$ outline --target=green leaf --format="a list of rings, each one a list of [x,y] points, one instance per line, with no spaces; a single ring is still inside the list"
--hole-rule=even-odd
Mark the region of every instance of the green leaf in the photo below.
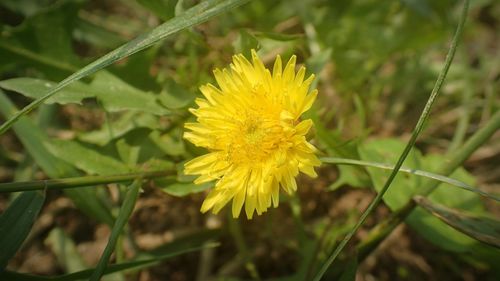
[[[27,151],[46,174],[51,178],[72,177],[81,175],[70,165],[51,154],[43,144],[49,141],[48,137],[39,127],[35,125],[33,121],[27,117],[22,117],[14,126],[14,131]],[[73,201],[78,208],[88,215],[108,224],[112,224],[113,218],[109,210],[101,204],[95,192],[95,189],[91,187],[86,188],[68,189],[63,192]],[[0,113],[7,117],[10,116],[17,110],[9,99],[4,95],[2,90],[0,90]]]
[[[147,112],[158,115],[165,115],[170,113],[170,111],[161,105],[158,100],[156,95],[150,92],[144,92],[131,86],[115,76],[107,72],[99,72],[90,85],[90,87],[95,95],[102,103],[104,107],[107,111],[114,112],[126,110],[133,110]]]
[[[83,270],[87,268],[82,258],[78,252],[76,248],[75,244],[69,236],[65,233],[63,229],[57,227],[51,230],[46,240],[45,239],[45,244],[49,246],[57,258],[58,262],[66,272],[73,272]]]
[[[356,274],[358,266],[358,262],[356,256],[356,255],[348,261],[341,276],[340,277],[339,281],[355,281],[356,279]]]
[[[250,58],[251,56],[251,50],[253,49],[258,50],[259,46],[259,42],[255,36],[254,36],[246,30],[245,29],[241,29],[237,38],[233,43],[233,46],[235,53],[242,53],[245,57]]]
[[[165,185],[160,180],[156,180],[155,183],[160,184],[161,190],[171,195],[181,197],[189,195],[189,194],[201,192],[208,189],[212,188],[214,184],[212,182],[208,183],[199,184],[189,183],[180,183],[178,182]],[[161,187],[163,185],[165,186]]]
[[[139,5],[140,4],[160,18],[165,21],[175,16],[175,9],[178,1],[176,0],[138,0]]]
[[[123,163],[111,157],[101,154],[95,150],[86,147],[74,141],[64,140],[52,140],[44,142],[47,150],[60,159],[84,171],[89,174],[109,175],[125,173],[129,172],[129,168]]]
[[[193,92],[186,90],[186,88],[181,86],[171,79],[166,79],[164,87],[159,97],[160,102],[166,107],[171,109],[175,109],[184,108],[191,104],[194,100],[196,96]]]
[[[398,153],[404,149],[405,143],[397,139],[389,139],[384,138],[370,141],[364,143],[358,147],[359,154],[362,160],[392,164],[397,160]],[[400,208],[416,193],[421,181],[421,177],[416,177],[412,175],[398,174],[392,183],[397,187],[384,195],[383,199],[392,210]],[[377,191],[381,190],[392,170],[384,170],[372,167],[366,167],[374,186]],[[418,169],[422,167],[422,158],[421,154],[418,150],[413,149],[408,156],[403,165],[406,167]]]
[[[130,131],[139,128],[159,129],[159,123],[157,117],[150,114],[138,112],[126,112],[115,121],[110,121],[109,124],[105,124],[98,130],[81,133],[77,136],[79,140],[89,143],[103,146],[107,144],[112,140],[121,137]]]
[[[151,141],[155,143],[157,147],[167,154],[173,156],[178,156],[182,155],[186,152],[184,142],[182,139],[182,130],[178,129],[175,129],[170,132],[162,135],[159,131],[154,131],[149,134]]]
[[[14,91],[31,98],[36,99],[45,95],[56,83],[46,80],[30,78],[14,78],[8,80],[0,81],[0,87],[6,90]],[[63,104],[74,103],[81,104],[81,101],[86,98],[94,97],[93,93],[89,92],[88,86],[80,82],[76,82],[62,90],[61,90],[59,94],[46,100],[45,103],[50,104],[56,103]]]
[[[98,47],[111,49],[116,47],[123,43],[124,39],[122,36],[117,33],[107,30],[103,26],[97,25],[85,19],[78,17],[76,20],[74,32],[74,37],[76,40],[88,43],[93,46]]]
[[[74,73],[62,81],[49,91],[43,98],[37,99],[10,118],[0,126],[0,136],[9,128],[21,117],[31,111],[60,90],[75,81],[94,73],[119,60],[129,56],[154,44],[177,32],[186,28],[203,22],[223,12],[239,6],[249,0],[228,0],[224,1],[216,0],[208,0],[200,3],[165,23],[146,33],[105,55]],[[0,43],[0,47],[4,46]]]
[[[460,211],[437,204],[422,196],[417,196],[413,198],[419,205],[438,218],[452,227],[477,240],[498,248],[500,248],[500,221],[494,219],[488,216],[474,215],[466,212]]]
[[[82,1],[58,1],[51,5],[44,5],[47,7],[35,7],[31,4],[27,5],[22,10],[31,15],[22,24],[13,28],[5,28],[7,31],[0,34],[0,56],[9,58],[14,61],[21,63],[21,66],[33,67],[37,70],[41,71],[48,77],[52,79],[59,79],[78,69],[75,65],[79,65],[80,61],[73,51],[72,38],[72,31],[77,17],[77,13]],[[19,63],[16,70],[19,71]]]
[[[157,76],[151,74],[152,66],[158,62],[157,57],[162,46],[160,45],[155,45],[150,48],[137,53],[130,57],[126,60],[119,64],[116,64],[109,68],[109,71],[128,84],[136,88],[147,91],[160,92],[162,88],[160,80]]]
[[[422,236],[442,248],[455,252],[474,252],[474,255],[481,255],[479,249],[482,245],[447,225],[435,217],[421,209],[416,209],[405,221]],[[460,189],[454,189],[440,185],[428,198],[449,207],[466,209],[476,214],[484,213],[484,208],[480,197],[476,194]],[[397,160],[398,152],[403,150],[405,143],[396,139],[378,139],[366,143],[359,147],[359,154],[363,160],[386,163],[393,163]],[[408,175],[398,174],[393,181],[394,188],[384,195],[383,200],[391,210],[399,209],[418,192],[423,179],[414,175]],[[404,166],[417,169],[424,168],[431,171],[436,170],[446,161],[441,155],[428,155],[423,157],[419,151],[414,148],[405,162]],[[375,168],[367,167],[376,191],[380,191],[390,172]],[[473,185],[474,178],[461,168],[449,176],[469,185]]]
[[[354,187],[360,187],[358,188],[366,187],[366,174],[358,168],[347,166],[341,165],[337,167],[339,171],[339,176],[336,181],[331,184],[327,189],[331,191],[335,190],[344,185],[348,185]]]
[[[480,190],[465,183],[461,181],[452,178],[429,172],[421,170],[402,167],[398,172],[406,173],[419,176],[424,177],[445,183],[449,184],[449,185],[461,188],[465,190],[473,192],[496,201],[500,201],[500,197]],[[382,163],[374,162],[363,161],[352,159],[341,158],[331,157],[324,157],[319,159],[324,163],[338,164],[341,172],[340,178],[330,187],[330,189],[337,186],[338,182],[343,182],[348,180],[342,180],[343,175],[345,175],[342,171],[343,165],[353,165],[377,168],[381,169],[390,170],[394,168],[392,165]],[[354,178],[354,175],[348,175]],[[351,181],[354,179],[350,179]]]
[[[182,249],[165,251],[167,253],[160,255],[148,255],[150,258],[126,262],[110,265],[104,270],[104,275],[128,270],[141,269],[153,266],[165,260],[182,254],[201,250],[201,249],[214,247],[218,244],[213,243],[211,244],[198,245],[191,247],[186,247]],[[56,281],[72,281],[88,279],[93,274],[94,268],[85,270],[69,274],[54,277],[36,276],[37,275],[24,274],[8,271],[0,273],[0,278],[4,278],[1,280],[18,281],[45,281],[49,280]]]
[[[45,192],[38,191],[22,192],[9,206],[5,212],[0,217],[0,272],[3,271],[6,266],[9,259],[16,253],[29,233],[33,224],[41,209],[45,200]]]
[[[104,251],[96,267],[89,280],[94,281],[98,281],[102,276],[107,266],[112,253],[113,253],[116,243],[132,213],[136,202],[139,195],[142,179],[136,179],[128,189],[123,203],[111,232],[108,242]]]

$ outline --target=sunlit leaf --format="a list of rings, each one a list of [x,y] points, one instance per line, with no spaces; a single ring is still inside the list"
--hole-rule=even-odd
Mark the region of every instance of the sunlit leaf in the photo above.
[[[49,81],[40,79],[28,78],[14,78],[8,80],[0,81],[0,88],[7,90],[14,91],[34,99],[39,98],[46,94],[50,88],[54,86],[56,83]],[[65,88],[56,96],[52,97],[44,102],[48,104],[57,103],[61,104],[74,103],[81,104],[82,99],[96,96],[91,92],[89,91],[88,86],[80,82],[75,82],[75,83]]]
[[[121,174],[129,172],[129,168],[124,164],[118,160],[100,153],[93,149],[84,146],[75,141],[63,140],[51,140],[45,142],[46,148],[54,155],[60,159],[90,174],[108,175],[117,174]]]

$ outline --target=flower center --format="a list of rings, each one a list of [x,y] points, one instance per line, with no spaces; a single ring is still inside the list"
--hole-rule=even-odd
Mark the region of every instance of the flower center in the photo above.
[[[284,138],[283,128],[279,120],[270,116],[252,115],[243,117],[238,123],[237,129],[233,132],[232,140],[228,145],[228,159],[234,164],[248,164],[259,163],[267,159],[275,152],[279,149]]]

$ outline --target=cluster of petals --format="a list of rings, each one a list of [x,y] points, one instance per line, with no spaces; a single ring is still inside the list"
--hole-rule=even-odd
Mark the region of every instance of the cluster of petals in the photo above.
[[[271,206],[278,207],[280,188],[290,194],[297,190],[296,176],[301,172],[316,178],[314,167],[319,166],[320,162],[315,154],[316,148],[306,140],[306,136],[313,124],[312,120],[300,120],[301,115],[311,107],[317,96],[317,90],[308,91],[315,75],[305,78],[305,68],[301,67],[296,73],[296,57],[292,56],[283,69],[280,55],[276,58],[272,72],[267,68],[252,49],[252,63],[241,54],[233,56],[233,61],[228,69],[214,71],[218,87],[211,84],[203,85],[200,89],[204,97],[194,100],[198,108],[189,110],[196,116],[196,122],[186,123],[184,137],[195,145],[207,149],[208,153],[193,159],[185,164],[185,174],[200,176],[195,180],[196,185],[216,180],[215,187],[210,191],[201,208],[202,213],[211,210],[216,214],[232,200],[232,217],[238,217],[244,205],[247,218],[252,219],[255,210],[259,216]]]

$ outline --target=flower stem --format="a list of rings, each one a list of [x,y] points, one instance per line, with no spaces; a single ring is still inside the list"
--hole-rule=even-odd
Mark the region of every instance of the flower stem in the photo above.
[[[20,191],[60,189],[72,188],[79,187],[96,185],[132,181],[137,178],[147,179],[158,178],[173,175],[175,171],[165,170],[160,171],[142,172],[117,175],[95,176],[90,176],[66,178],[43,180],[22,182],[0,183],[0,193],[20,192]]]
[[[416,125],[412,133],[411,137],[388,178],[384,186],[362,215],[354,227],[344,238],[336,248],[329,256],[316,275],[314,279],[315,281],[319,281],[328,269],[330,265],[337,257],[365,221],[370,213],[376,208],[381,201],[383,196],[390,186],[407,156],[411,150],[424,126],[434,102],[438,96],[454,57],[458,43],[460,37],[465,23],[469,5],[469,0],[465,0],[459,23],[455,33],[443,67],[438,77],[433,89]]]
[[[252,255],[249,250],[247,245],[238,219],[233,219],[228,211],[228,226],[230,234],[232,235],[239,253],[244,264],[248,272],[253,280],[261,280],[261,279],[256,266],[253,260]]]

